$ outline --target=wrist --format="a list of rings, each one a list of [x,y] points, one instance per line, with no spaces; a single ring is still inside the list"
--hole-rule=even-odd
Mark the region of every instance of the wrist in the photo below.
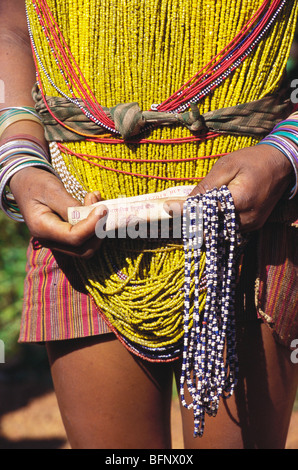
[[[23,182],[23,178],[27,178],[29,169],[31,176],[33,170],[41,169],[45,169],[49,172],[55,174],[55,178],[58,176],[54,169],[48,161],[49,156],[47,150],[34,138],[21,138],[19,135],[14,138],[8,138],[0,147],[0,160],[1,164],[0,173],[0,207],[6,215],[15,220],[20,221],[24,221],[14,196],[18,199],[18,195],[24,186]],[[32,180],[35,184],[37,180]]]
[[[22,190],[25,186],[28,187],[28,185],[33,185],[39,177],[40,178],[45,169],[31,166],[33,167],[26,167],[17,172],[10,178],[9,182],[9,186],[13,195],[18,199],[18,195],[22,193]]]
[[[278,178],[283,181],[287,182],[289,198],[292,199],[296,194],[298,190],[298,167],[295,160],[298,156],[298,149],[292,144],[293,143],[283,139],[277,138],[273,135],[269,135],[258,144],[259,148],[265,147],[270,148],[270,154],[272,155],[274,164],[274,171],[278,173]]]
[[[294,113],[286,119],[275,126],[271,133],[262,140],[259,144],[267,144],[272,146],[281,151],[287,158],[291,164],[292,168],[292,176],[294,179],[294,184],[291,190],[290,199],[292,199],[298,192],[298,113]]]

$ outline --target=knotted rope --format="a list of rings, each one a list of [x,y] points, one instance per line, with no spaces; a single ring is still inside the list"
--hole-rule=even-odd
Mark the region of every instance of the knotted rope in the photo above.
[[[292,107],[286,87],[278,93],[251,102],[212,111],[200,114],[197,104],[191,104],[190,110],[183,113],[177,113],[154,111],[142,111],[138,103],[118,104],[111,108],[101,107],[107,116],[114,122],[115,128],[119,135],[125,140],[129,139],[153,127],[181,125],[187,128],[193,133],[204,133],[212,131],[222,133],[232,133],[236,135],[259,136],[267,135],[281,119],[289,114]],[[36,84],[33,89],[33,97],[36,103],[36,109],[45,127],[45,136],[48,141],[64,142],[82,140],[82,134],[87,132],[93,137],[106,134],[106,129],[88,118],[82,110],[83,103],[79,98],[77,104],[71,102],[63,97],[47,97],[45,102]]]

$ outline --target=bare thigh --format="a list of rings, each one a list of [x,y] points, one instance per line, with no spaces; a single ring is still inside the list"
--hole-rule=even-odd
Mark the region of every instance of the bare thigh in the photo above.
[[[87,339],[47,343],[47,347],[54,385],[62,417],[70,444],[73,448],[132,449],[160,449],[170,448],[171,443],[170,432],[170,406],[172,387],[172,366],[167,364],[156,364],[146,363],[130,354],[112,334]]]
[[[297,388],[298,378],[298,364],[293,364],[290,358],[291,352],[286,348],[276,343],[266,325],[255,322],[238,331],[238,349],[240,373],[238,384],[234,395],[230,398],[221,402],[216,418],[207,416],[204,435],[202,438],[193,438],[193,422],[192,411],[182,409],[184,435],[186,448],[219,449],[273,449],[284,448],[290,419]]]

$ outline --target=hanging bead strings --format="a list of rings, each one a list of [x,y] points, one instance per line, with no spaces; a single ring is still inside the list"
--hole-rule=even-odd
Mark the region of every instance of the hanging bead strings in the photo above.
[[[188,198],[184,205],[183,216],[183,238],[185,257],[185,299],[184,322],[184,338],[182,372],[180,382],[180,393],[183,406],[189,409],[193,407],[194,419],[194,436],[203,436],[205,420],[205,413],[214,417],[217,413],[220,397],[226,397],[232,394],[237,382],[238,366],[236,347],[235,320],[234,315],[235,275],[237,260],[237,250],[240,240],[237,230],[235,210],[231,192],[224,186],[219,189],[215,189],[204,194]],[[200,260],[203,250],[203,245],[206,255],[205,273],[207,285],[207,291],[204,309],[200,313],[199,298],[199,274]],[[194,264],[194,276],[195,284],[193,300],[191,294],[191,269]],[[185,398],[185,384],[193,401],[188,405]],[[191,312],[193,308],[193,325],[190,329]]]

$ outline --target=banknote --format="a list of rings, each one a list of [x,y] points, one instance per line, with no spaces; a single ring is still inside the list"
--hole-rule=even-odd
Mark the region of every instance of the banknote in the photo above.
[[[70,224],[74,225],[88,217],[91,211],[101,205],[107,207],[107,213],[105,221],[105,229],[107,231],[124,227],[137,222],[154,221],[166,219],[171,217],[168,212],[164,209],[164,203],[171,201],[184,201],[194,188],[194,185],[189,185],[185,186],[180,186],[169,188],[163,191],[139,196],[127,197],[121,197],[114,199],[106,200],[87,206],[68,207],[68,220]]]

